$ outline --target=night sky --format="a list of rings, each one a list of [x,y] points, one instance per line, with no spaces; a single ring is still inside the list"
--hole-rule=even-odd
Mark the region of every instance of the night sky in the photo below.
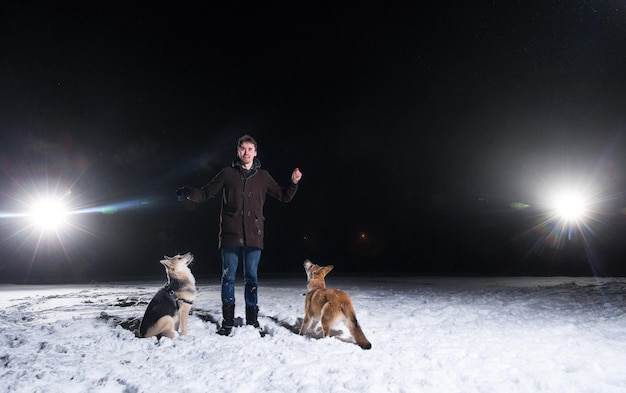
[[[235,157],[237,137],[249,132],[259,142],[258,157],[278,182],[286,184],[293,168],[299,167],[304,176],[294,201],[285,205],[269,197],[265,206],[267,238],[258,274],[303,274],[303,259],[335,265],[335,274],[536,275],[626,275],[626,153],[626,5],[620,1],[466,1],[410,6],[297,3],[279,6],[252,2],[166,2],[4,1],[0,7],[0,245],[2,252],[0,280],[17,283],[73,280],[94,281],[162,275],[161,256],[192,251],[196,257],[192,270],[199,276],[219,275],[220,267],[217,239],[220,199],[201,204],[176,201],[175,190],[184,185],[201,187]],[[82,214],[71,215],[71,224],[50,233],[42,233],[17,214],[44,195],[56,195]],[[592,210],[583,222],[564,227],[551,217],[547,196],[560,187],[580,188],[589,198]]]

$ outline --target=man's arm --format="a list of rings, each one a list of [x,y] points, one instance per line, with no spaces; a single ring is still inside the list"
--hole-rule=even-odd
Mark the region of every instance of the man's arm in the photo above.
[[[302,174],[297,167],[292,173],[291,177],[291,181],[289,185],[285,187],[280,186],[273,178],[268,172],[268,186],[267,190],[268,194],[282,202],[286,203],[291,201],[295,195],[297,191],[299,183],[302,177]]]
[[[221,170],[212,180],[201,188],[184,187],[176,191],[179,200],[183,200],[187,199],[198,203],[207,201],[209,199],[213,198],[223,189],[224,183],[224,170]]]

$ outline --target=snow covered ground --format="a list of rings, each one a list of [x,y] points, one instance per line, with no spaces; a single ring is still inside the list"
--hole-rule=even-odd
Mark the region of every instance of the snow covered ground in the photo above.
[[[232,338],[217,336],[214,320],[220,318],[219,282],[198,280],[198,293],[190,323],[190,335],[178,340],[137,339],[132,331],[151,297],[165,282],[120,283],[62,286],[30,286],[0,285],[0,392],[356,392],[604,392],[626,392],[626,278],[355,278],[327,276],[327,286],[346,290],[352,297],[360,323],[373,348],[366,351],[348,342],[345,334],[337,338],[306,338],[295,334],[302,320],[305,285],[304,272],[301,280],[262,280],[260,288],[260,320],[269,333],[263,338],[252,327],[235,328]],[[237,286],[237,315],[242,315],[242,286]]]

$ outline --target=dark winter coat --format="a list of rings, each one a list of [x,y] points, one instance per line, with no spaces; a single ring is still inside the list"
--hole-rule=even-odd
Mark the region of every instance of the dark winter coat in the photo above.
[[[280,186],[266,170],[260,169],[260,162],[256,157],[250,171],[245,171],[241,166],[241,161],[237,158],[231,166],[223,169],[207,184],[200,189],[193,189],[189,199],[196,202],[203,202],[214,197],[221,191],[222,195],[222,203],[220,219],[220,225],[219,246],[248,246],[263,249],[264,243],[264,217],[263,210],[266,194],[286,203],[291,201],[296,193],[298,185],[291,183],[286,187]]]

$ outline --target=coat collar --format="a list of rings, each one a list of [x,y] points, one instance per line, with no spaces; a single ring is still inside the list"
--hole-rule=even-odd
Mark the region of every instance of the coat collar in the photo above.
[[[261,163],[259,159],[255,157],[253,160],[253,163],[250,172],[251,175],[257,172],[261,165]],[[241,161],[238,157],[232,162],[232,167],[237,168],[241,171],[243,169]]]

